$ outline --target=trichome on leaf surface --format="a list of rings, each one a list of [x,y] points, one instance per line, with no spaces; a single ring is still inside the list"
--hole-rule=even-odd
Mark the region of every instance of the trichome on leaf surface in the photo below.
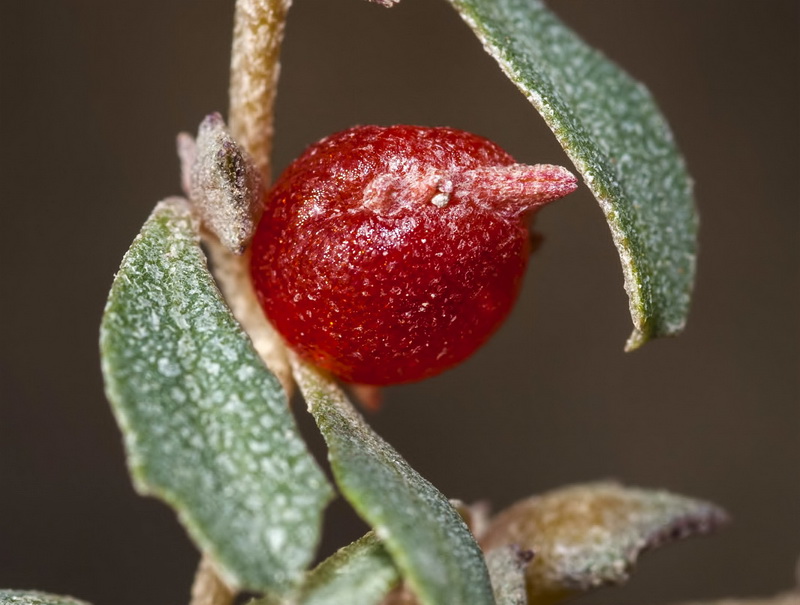
[[[259,592],[259,605],[420,603],[424,605],[532,605],[553,603],[599,586],[624,582],[641,552],[673,539],[710,532],[727,520],[724,512],[712,504],[659,491],[603,483],[573,486],[524,500],[491,519],[482,508],[448,500],[370,428],[326,370],[342,380],[376,385],[419,380],[461,362],[489,337],[512,307],[531,248],[530,223],[537,208],[574,190],[578,180],[561,167],[519,165],[498,146],[478,136],[443,127],[357,127],[321,140],[294,163],[270,191],[268,185],[277,62],[289,0],[237,0],[232,67],[230,132],[218,113],[204,119],[196,140],[185,134],[178,139],[186,198],[173,198],[158,204],[128,251],[114,280],[100,331],[106,392],[123,433],[135,487],[172,505],[203,556],[192,596],[194,605],[231,604],[239,591]],[[621,258],[634,326],[629,349],[653,337],[678,333],[685,321],[694,273],[696,220],[689,179],[665,122],[644,88],[582,42],[538,0],[450,0],[493,57],[541,113],[603,209]],[[287,401],[297,386],[327,445],[332,477],[340,493],[373,530],[310,570],[332,488],[300,437]],[[74,599],[32,592],[0,591],[0,604],[79,605]],[[261,305],[284,339],[279,337],[261,311]]]

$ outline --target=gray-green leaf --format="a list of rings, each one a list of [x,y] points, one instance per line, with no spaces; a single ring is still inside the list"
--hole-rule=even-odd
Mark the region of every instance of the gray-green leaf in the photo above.
[[[710,532],[727,521],[726,513],[713,504],[665,492],[622,487],[614,483],[595,483],[564,488],[518,502],[495,518],[481,539],[481,544],[486,552],[512,545],[534,552],[534,559],[526,569],[529,603],[539,605],[554,603],[574,594],[604,585],[624,583],[641,552],[674,540]]]
[[[692,184],[668,126],[646,88],[586,44],[552,14],[540,0],[450,0],[508,76],[539,111],[597,199],[605,215],[621,259],[634,330],[625,348],[633,350],[652,337],[677,334],[683,329],[688,311],[695,271],[697,218],[692,193]]]
[[[307,364],[294,360],[295,378],[328,445],[332,469],[339,488],[358,513],[373,527],[411,588],[423,605],[481,605],[494,603],[488,572],[481,552],[463,520],[444,496],[418,473],[388,444],[384,441],[364,422],[338,387]]]
[[[54,595],[36,591],[10,590],[6,590],[0,589],[0,605],[89,605],[85,602],[69,597]]]
[[[254,590],[284,592],[292,589],[313,557],[320,531],[322,510],[333,492],[299,436],[279,382],[265,367],[223,301],[206,266],[197,235],[198,222],[186,200],[173,199],[159,204],[128,251],[112,286],[101,328],[101,346],[107,394],[124,435],[131,472],[139,492],[158,496],[173,507],[200,548],[214,560],[223,579],[231,585]]]
[[[363,605],[378,604],[399,583],[400,575],[390,556],[372,531],[359,540],[341,549],[323,562],[309,574],[298,599],[299,605],[340,605],[344,603]]]

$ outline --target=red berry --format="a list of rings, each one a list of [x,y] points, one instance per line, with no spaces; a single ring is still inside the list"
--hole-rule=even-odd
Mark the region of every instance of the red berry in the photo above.
[[[251,267],[253,283],[267,316],[297,354],[347,381],[380,385],[414,381],[440,373],[467,358],[497,329],[517,298],[530,250],[526,218],[539,206],[572,192],[577,186],[575,177],[562,167],[520,165],[496,144],[475,135],[447,128],[361,126],[331,136],[310,147],[283,174],[265,199],[265,210],[253,241]]]

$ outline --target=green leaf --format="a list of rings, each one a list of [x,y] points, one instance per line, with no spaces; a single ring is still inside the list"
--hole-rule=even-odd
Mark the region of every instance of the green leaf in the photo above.
[[[642,552],[681,538],[709,533],[727,521],[726,513],[713,504],[665,492],[622,487],[614,483],[597,483],[567,487],[521,501],[499,514],[492,522],[481,539],[481,545],[487,553],[512,544],[536,554],[525,571],[530,605],[542,605],[554,603],[577,593],[605,585],[622,583],[628,579],[631,570]]]
[[[493,603],[492,590],[486,566],[479,548],[463,520],[444,496],[418,473],[388,444],[384,441],[364,422],[338,387],[310,366],[295,359],[294,367],[295,378],[327,443],[333,473],[340,490],[361,516],[373,527],[411,588],[424,605],[480,605]]]
[[[259,359],[245,333],[235,321],[216,288],[199,245],[197,220],[186,200],[173,199],[159,204],[128,251],[112,286],[101,328],[101,346],[107,394],[124,435],[131,472],[139,492],[159,497],[175,508],[197,545],[214,560],[223,579],[231,585],[254,590],[285,592],[298,582],[312,558],[319,538],[322,510],[331,497],[331,489],[299,435],[278,382]]]
[[[298,600],[298,605],[340,605],[344,603],[351,603],[361,605],[371,605],[380,603],[383,599],[400,581],[399,573],[390,556],[372,531],[359,540],[343,548],[323,562],[309,574]]]
[[[0,605],[89,605],[85,602],[69,597],[54,595],[36,591],[8,590],[0,589]]]
[[[539,111],[597,199],[605,215],[621,259],[634,329],[626,348],[631,351],[653,337],[678,334],[685,324],[695,273],[697,219],[692,192],[692,184],[668,126],[648,91],[598,52],[588,46],[546,8],[541,0],[450,0],[500,66]]]

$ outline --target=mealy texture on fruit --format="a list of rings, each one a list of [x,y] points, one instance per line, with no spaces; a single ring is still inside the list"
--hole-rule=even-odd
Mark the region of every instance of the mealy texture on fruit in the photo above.
[[[577,186],[576,178],[564,168],[548,165],[521,165],[495,144],[479,136],[449,128],[360,126],[328,137],[312,146],[290,165],[266,196],[264,212],[252,244],[251,273],[263,310],[291,347],[302,357],[348,382],[378,385],[411,382],[435,375],[463,361],[488,339],[507,316],[517,296],[530,252],[529,221],[538,207],[572,192]]]

